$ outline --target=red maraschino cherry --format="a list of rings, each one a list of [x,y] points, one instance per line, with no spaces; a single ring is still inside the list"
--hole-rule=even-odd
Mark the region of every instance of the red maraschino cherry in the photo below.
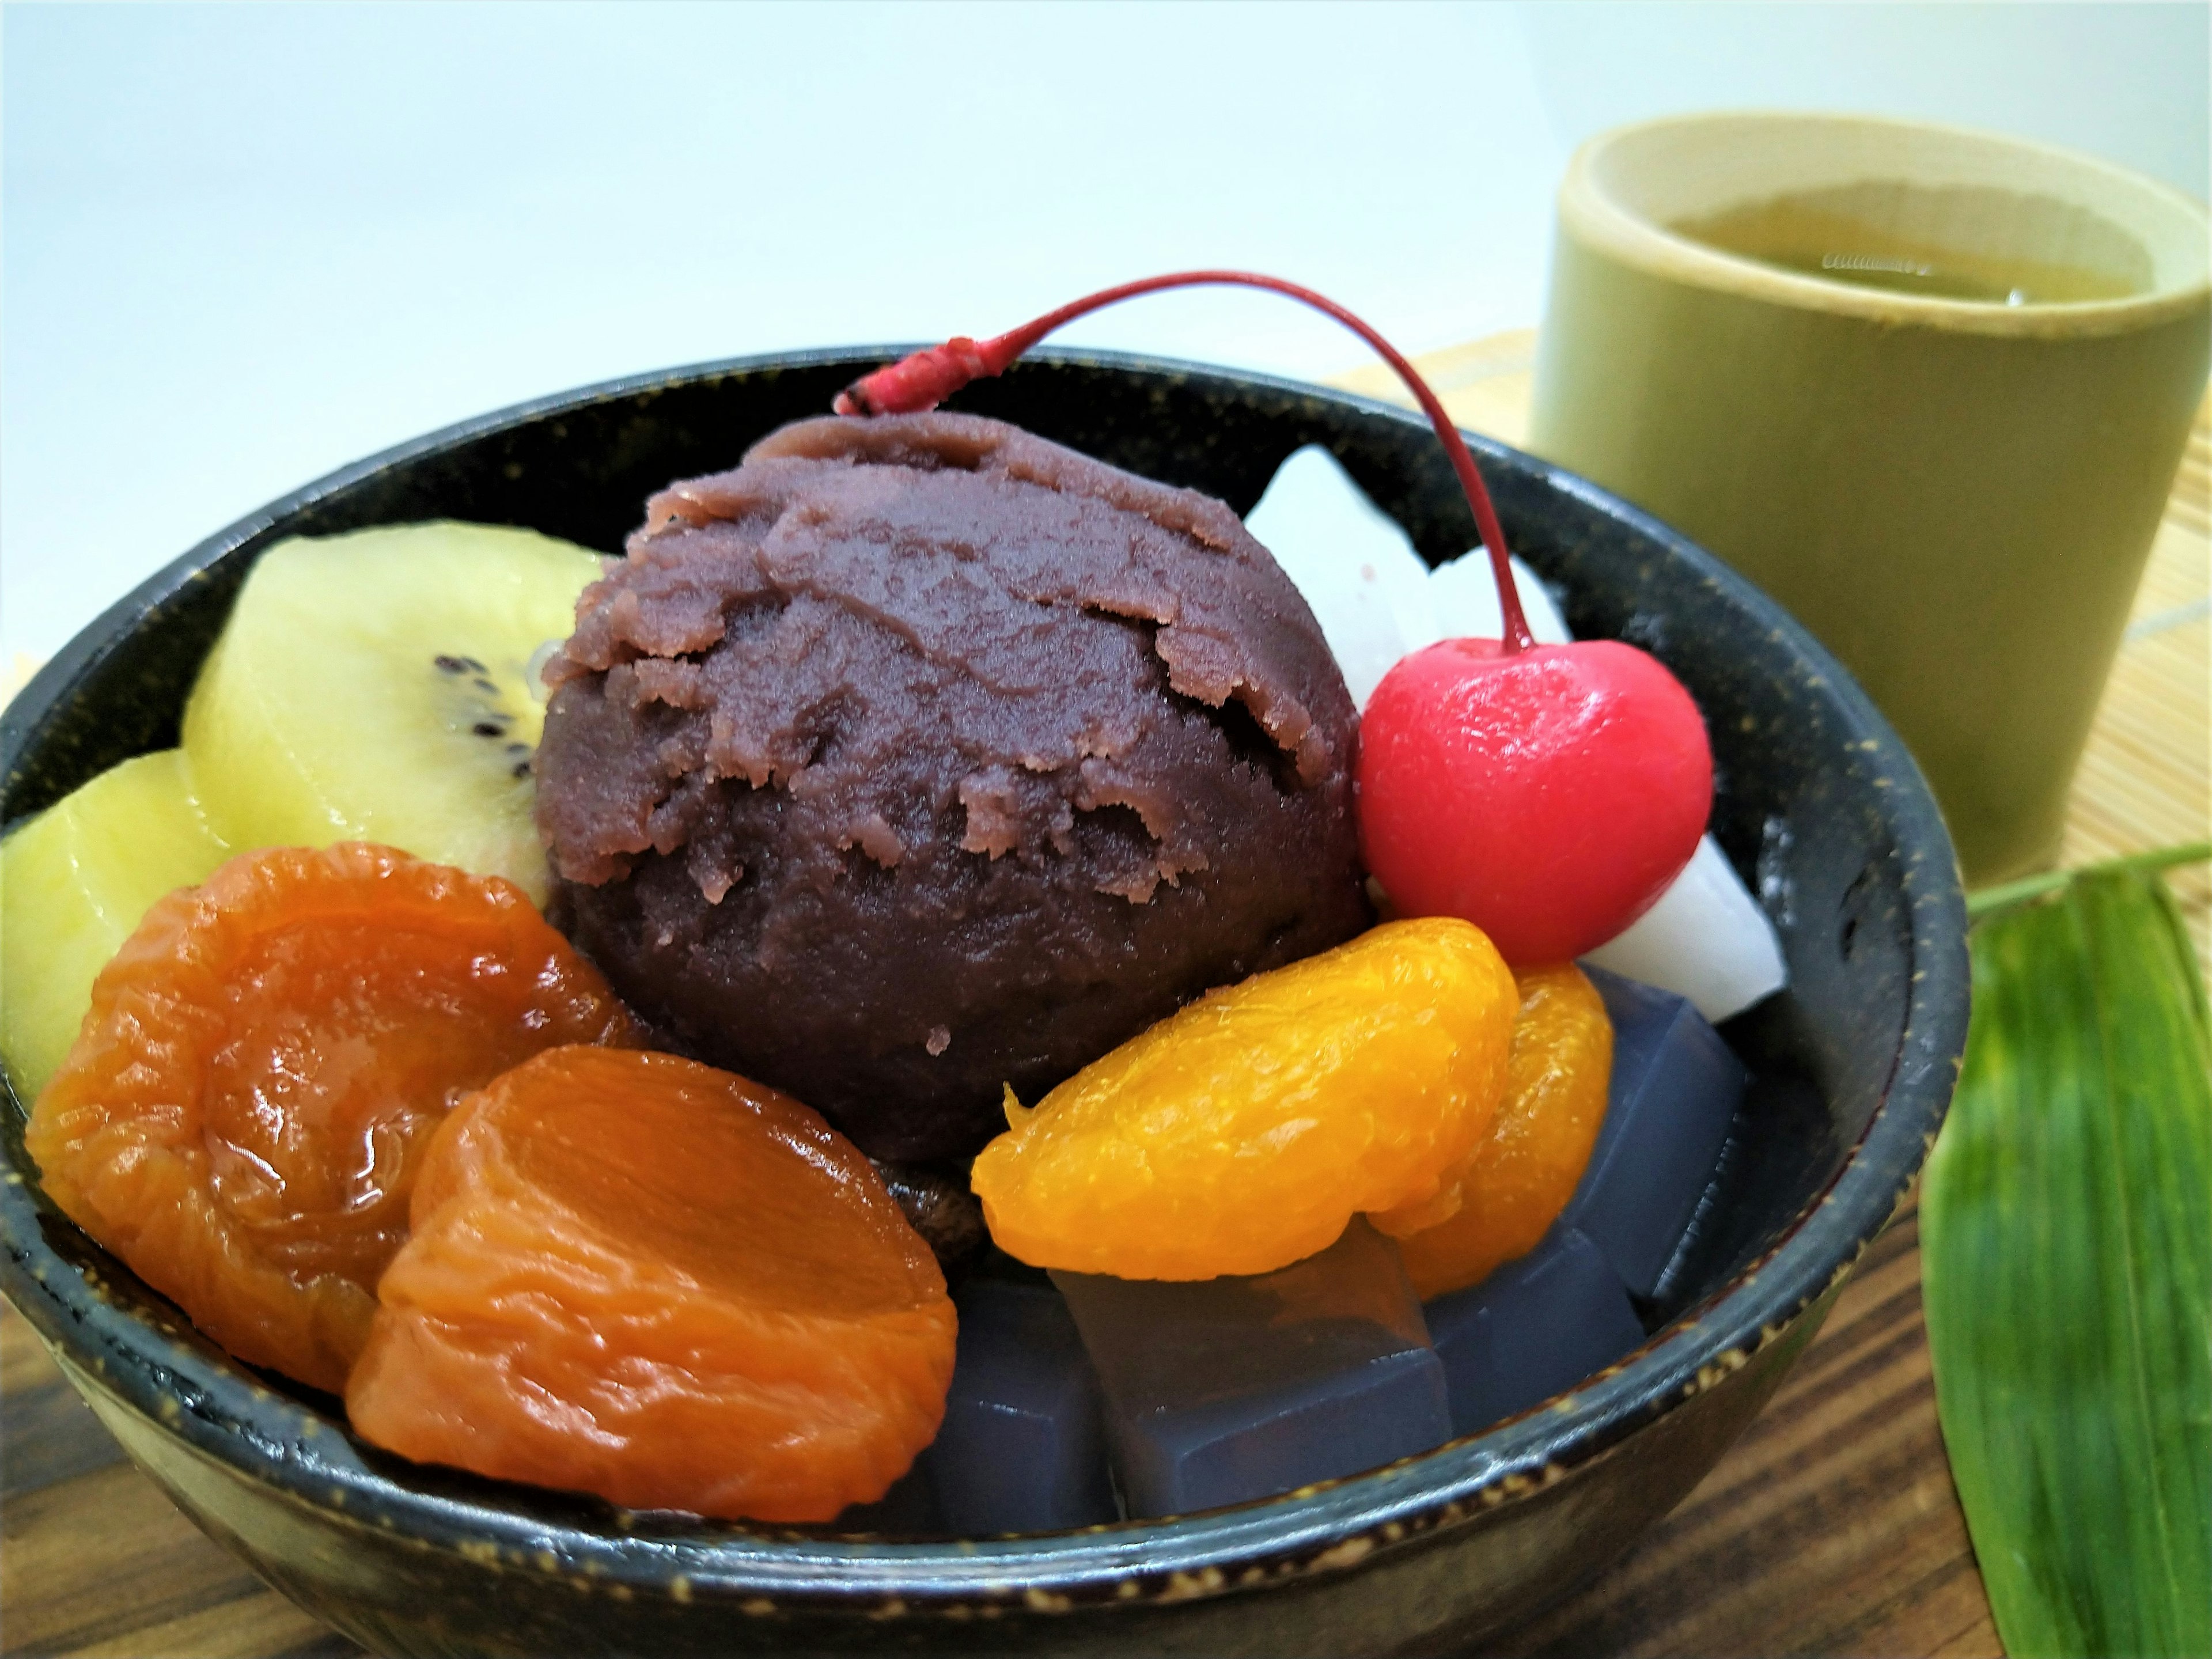
[[[975,379],[995,375],[1062,324],[1123,299],[1178,286],[1239,285],[1280,293],[1320,310],[1354,331],[1389,363],[1426,413],[1457,473],[1488,555],[1498,593],[1504,639],[1447,641],[1404,659],[1383,678],[1364,710],[1357,776],[1360,836],[1367,862],[1402,915],[1457,915],[1485,930],[1509,963],[1524,966],[1565,959],[1604,943],[1646,910],[1693,854],[1711,808],[1712,774],[1707,733],[1691,696],[1655,658],[1617,641],[1538,647],[1529,633],[1512,580],[1504,537],[1470,453],[1439,400],[1413,366],[1372,328],[1322,295],[1279,279],[1239,270],[1198,270],[1157,276],[1102,290],[985,342],[959,337],[861,377],[835,400],[837,413],[855,416],[925,411]]]
[[[1481,927],[1510,964],[1530,965],[1566,960],[1601,945],[1651,905],[1693,854],[1707,820],[1713,772],[1703,722],[1687,691],[1648,653],[1616,641],[1595,641],[1505,653],[1498,641],[1446,640],[1405,657],[1385,674],[1363,713],[1357,776],[1360,838],[1368,865],[1401,914],[1464,916]]]

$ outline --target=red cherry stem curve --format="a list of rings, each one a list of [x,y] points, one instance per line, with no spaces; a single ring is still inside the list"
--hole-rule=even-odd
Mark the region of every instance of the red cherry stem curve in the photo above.
[[[1262,274],[1231,270],[1202,270],[1165,274],[1108,288],[1060,307],[1018,328],[982,342],[959,336],[866,375],[845,389],[835,400],[835,412],[848,416],[915,413],[932,409],[976,378],[995,377],[1042,339],[1070,321],[1124,300],[1177,287],[1238,286],[1267,290],[1294,299],[1330,317],[1359,337],[1387,362],[1415,397],[1441,441],[1461,483],[1489,557],[1499,601],[1504,654],[1511,654],[1534,645],[1512,580],[1505,538],[1473,457],[1440,400],[1413,365],[1376,330],[1340,305],[1303,286]]]

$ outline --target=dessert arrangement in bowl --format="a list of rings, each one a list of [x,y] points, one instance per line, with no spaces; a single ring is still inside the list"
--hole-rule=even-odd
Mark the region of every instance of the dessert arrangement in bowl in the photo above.
[[[141,1467],[280,1589],[377,1650],[400,1652],[960,1647],[1346,1652],[1466,1638],[1556,1594],[1678,1499],[1765,1398],[1920,1160],[1964,1037],[1963,920],[1948,842],[1908,757],[1844,675],[1774,606],[1659,525],[1528,458],[1486,446],[1480,468],[1402,358],[1327,301],[1410,378],[1434,426],[1349,397],[1139,359],[1017,357],[1086,306],[1213,272],[1115,289],[980,345],[743,362],[591,389],[459,427],[347,470],[214,538],[88,629],[8,711],[0,1040],[9,1066],[4,1286]]]

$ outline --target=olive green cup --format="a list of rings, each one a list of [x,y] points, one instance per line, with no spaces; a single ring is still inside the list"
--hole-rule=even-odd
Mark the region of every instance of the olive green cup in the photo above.
[[[1681,528],[1775,595],[1838,655],[1894,723],[1932,782],[1970,883],[1999,880],[2056,857],[2067,792],[2206,380],[2212,321],[2205,209],[2177,191],[2098,161],[2019,141],[1945,128],[1857,118],[1743,112],[1670,118],[1613,131],[1578,150],[1562,184],[1553,270],[1537,362],[1529,447]],[[2003,297],[1942,297],[1945,285]]]

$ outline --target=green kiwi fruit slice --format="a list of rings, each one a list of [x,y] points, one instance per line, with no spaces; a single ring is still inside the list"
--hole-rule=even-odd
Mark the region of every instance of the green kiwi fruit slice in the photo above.
[[[372,528],[331,538],[289,540],[268,550],[255,567],[186,706],[183,742],[211,823],[235,846],[319,845],[354,839],[378,842],[440,863],[513,879],[541,905],[550,887],[546,860],[533,824],[531,761],[543,726],[543,695],[532,666],[538,652],[571,632],[577,596],[601,569],[597,555],[526,530],[450,522]]]
[[[15,830],[0,844],[0,1054],[24,1103],[33,1100],[66,1055],[82,1024],[94,979],[156,901],[176,887],[199,884],[221,864],[232,850],[210,824],[194,793],[190,766],[181,750],[172,750],[131,759],[106,771]]]

